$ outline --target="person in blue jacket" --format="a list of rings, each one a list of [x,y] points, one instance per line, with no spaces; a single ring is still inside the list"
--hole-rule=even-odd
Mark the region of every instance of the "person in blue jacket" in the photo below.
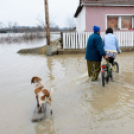
[[[101,64],[102,56],[106,59],[109,57],[105,55],[107,54],[106,53],[103,48],[102,40],[100,34],[100,28],[101,27],[95,26],[93,28],[94,33],[93,34],[89,36],[86,49],[86,56],[88,71],[88,75],[89,77],[93,76],[92,77],[91,81],[94,81],[98,79],[99,74],[101,70]]]

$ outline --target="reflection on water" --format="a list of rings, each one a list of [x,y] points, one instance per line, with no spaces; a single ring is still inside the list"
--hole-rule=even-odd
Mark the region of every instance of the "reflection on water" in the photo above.
[[[46,36],[44,32],[32,32],[28,33],[0,33],[0,45],[3,44],[20,44],[24,43],[22,44],[26,43],[26,44],[38,42],[45,41],[45,42],[44,46],[46,43]],[[52,41],[54,39],[60,38],[60,33],[51,33],[50,37]]]
[[[134,53],[123,53],[116,59],[120,66],[120,74],[114,74],[114,82],[110,82],[104,89],[101,85],[101,76],[97,82],[93,83],[87,81],[87,71],[86,62],[84,58],[84,54],[70,55],[57,55],[50,57],[43,56],[39,55],[20,55],[14,52],[25,46],[24,45],[4,45],[0,46],[0,52],[1,56],[0,61],[0,86],[1,84],[0,92],[1,90],[0,99],[0,110],[1,108],[0,117],[1,120],[0,125],[0,131],[3,134],[31,134],[29,133],[36,134],[90,134],[133,134],[134,130],[133,126],[134,124]],[[37,76],[41,77],[46,87],[54,89],[54,94],[52,102],[53,110],[53,115],[50,114],[49,104],[47,108],[46,117],[42,122],[36,123],[32,123],[30,120],[31,117],[36,104],[35,96],[33,91],[34,89],[32,85],[30,84],[30,80],[32,76]],[[35,47],[33,44],[31,46]]]

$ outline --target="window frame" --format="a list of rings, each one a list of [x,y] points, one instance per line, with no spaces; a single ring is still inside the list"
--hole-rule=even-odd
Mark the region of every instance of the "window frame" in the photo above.
[[[106,30],[107,28],[107,21],[108,17],[118,17],[118,24],[119,30],[130,30],[126,28],[122,28],[121,26],[121,23],[122,17],[132,17],[132,29],[134,29],[134,22],[133,24],[134,20],[134,14],[106,14]],[[114,30],[116,30],[115,28]]]

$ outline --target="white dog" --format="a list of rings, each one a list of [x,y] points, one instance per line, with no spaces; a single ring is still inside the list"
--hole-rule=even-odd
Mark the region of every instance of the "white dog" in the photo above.
[[[51,115],[52,113],[52,108],[51,103],[53,94],[53,90],[51,89],[49,93],[49,90],[45,89],[44,90],[44,86],[41,81],[42,81],[42,79],[38,77],[33,77],[31,80],[31,84],[34,83],[35,85],[35,90],[34,91],[36,95],[37,102],[37,106],[39,109],[39,111],[37,112],[41,113],[42,111],[42,105],[48,102],[50,105]]]

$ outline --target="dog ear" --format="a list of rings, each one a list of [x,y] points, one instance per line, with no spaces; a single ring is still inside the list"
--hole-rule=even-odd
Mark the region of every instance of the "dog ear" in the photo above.
[[[31,85],[34,81],[34,76],[31,80]]]
[[[31,82],[31,84],[35,82],[35,79],[37,82],[37,77],[32,77]]]
[[[31,84],[37,82],[42,81],[42,79],[36,76],[31,79]]]

